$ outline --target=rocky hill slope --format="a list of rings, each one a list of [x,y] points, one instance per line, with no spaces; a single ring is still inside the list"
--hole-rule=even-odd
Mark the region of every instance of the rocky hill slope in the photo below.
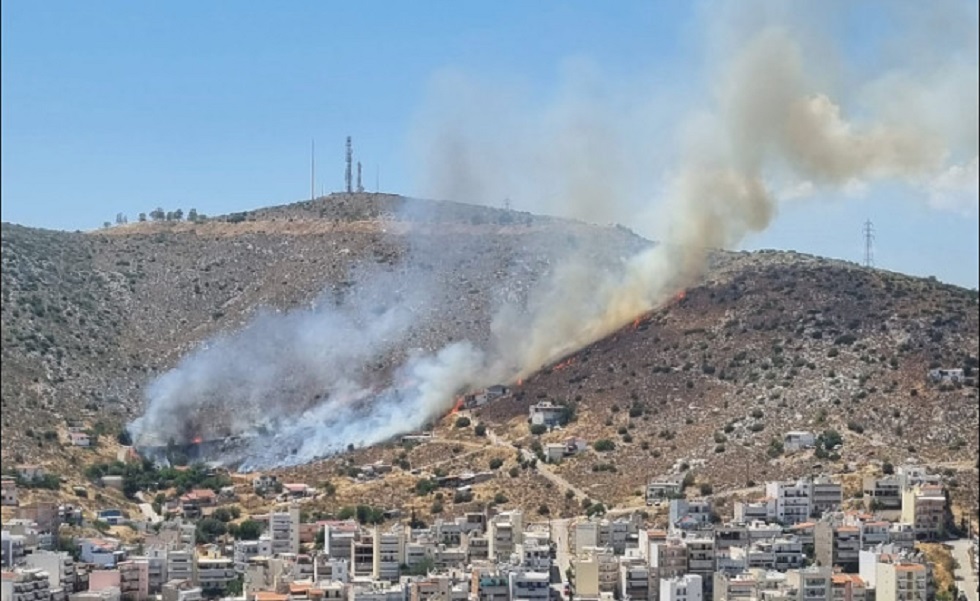
[[[645,506],[642,494],[648,480],[659,476],[687,478],[689,495],[728,493],[724,497],[758,495],[763,481],[823,473],[842,476],[848,494],[858,494],[862,475],[880,475],[892,465],[919,461],[945,474],[958,510],[977,518],[978,391],[977,387],[978,321],[976,292],[921,279],[793,253],[764,252],[717,256],[709,276],[679,299],[524,381],[507,396],[466,414],[466,426],[450,415],[435,432],[436,439],[421,446],[392,445],[285,472],[286,477],[315,483],[327,480],[348,482],[345,469],[379,460],[421,471],[407,486],[385,478],[343,488],[323,505],[328,512],[360,497],[381,500],[389,506],[412,507],[421,514],[442,503],[413,494],[413,484],[437,474],[491,469],[496,476],[474,487],[474,498],[446,507],[444,511],[461,511],[488,504],[537,508],[552,515],[575,515],[591,502],[611,507]],[[528,421],[529,406],[545,401],[571,408],[574,417],[566,426],[548,431],[532,430]],[[543,452],[548,443],[563,443],[573,436],[589,444],[585,451],[556,463],[543,464]],[[808,430],[833,444],[793,453],[783,447],[783,435],[792,430]],[[963,368],[967,380],[956,384],[930,381],[927,373],[934,368]],[[528,457],[514,452],[518,448],[538,454],[538,464],[529,469]]]
[[[696,490],[740,490],[765,479],[814,472],[855,473],[865,466],[916,459],[948,469],[962,504],[976,505],[978,306],[976,291],[793,253],[717,253],[705,278],[678,300],[530,378],[506,397],[471,414],[472,425],[458,428],[451,417],[436,431],[439,440],[419,446],[384,445],[285,472],[313,484],[333,480],[337,492],[321,506],[325,512],[364,498],[430,511],[432,499],[412,493],[425,471],[494,469],[497,477],[475,488],[476,499],[459,502],[549,506],[554,513],[574,513],[584,497],[614,505],[631,505],[649,477],[691,472]],[[132,224],[86,234],[51,232],[3,224],[2,463],[41,461],[63,475],[89,459],[88,451],[68,448],[65,431],[72,420],[107,438],[140,412],[146,384],[211,335],[240,328],[258,308],[290,309],[340,296],[374,270],[399,271],[410,256],[413,268],[405,277],[428,273],[433,298],[417,307],[420,322],[409,339],[376,367],[382,372],[412,347],[432,349],[458,339],[486,340],[493,309],[501,299],[518,300],[568,251],[611,262],[648,244],[627,231],[451,203],[428,203],[381,195],[339,195],[193,223],[154,222]],[[574,435],[590,443],[587,451],[544,470],[529,469],[511,445],[533,451]],[[527,423],[528,407],[545,399],[571,407],[575,418],[561,430],[532,434]],[[797,429],[842,436],[841,448],[788,454],[779,444],[785,431]],[[392,476],[367,482],[347,478],[351,466],[380,459],[401,465]],[[959,384],[930,383],[926,372],[935,367],[965,369],[969,379]],[[400,289],[376,291],[378,304]],[[478,422],[499,439],[473,433]]]
[[[75,420],[95,434],[113,435],[141,411],[146,384],[212,335],[241,328],[258,309],[286,310],[334,300],[378,272],[395,273],[385,281],[393,286],[369,292],[363,301],[382,305],[419,287],[414,280],[424,276],[426,293],[413,308],[420,324],[393,354],[416,348],[430,350],[462,337],[480,341],[488,336],[490,312],[502,298],[520,298],[569,247],[615,258],[647,243],[621,228],[602,228],[521,213],[460,204],[413,201],[387,194],[333,195],[317,200],[210,219],[203,223],[150,221],[86,233],[53,232],[3,224],[2,230],[3,450],[4,463],[55,459],[62,455],[68,421]],[[381,369],[398,360],[392,355]],[[411,271],[404,265],[411,255]]]

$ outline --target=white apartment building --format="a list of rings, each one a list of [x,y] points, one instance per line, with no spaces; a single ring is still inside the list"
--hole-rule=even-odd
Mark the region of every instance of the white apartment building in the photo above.
[[[517,545],[522,542],[523,530],[523,513],[519,511],[507,511],[499,514],[491,518],[488,525],[489,559],[495,561],[504,561],[510,558]]]
[[[300,534],[299,530],[300,520],[300,509],[298,505],[292,505],[287,512],[275,512],[269,514],[269,527],[268,531],[271,538],[273,554],[300,553]]]
[[[712,514],[712,506],[710,500],[704,499],[689,500],[685,499],[671,499],[669,506],[669,523],[672,527],[685,529],[688,528],[697,528],[711,523]]]
[[[508,573],[508,583],[510,599],[518,599],[530,601],[548,601],[550,596],[550,574],[546,571],[535,571],[515,570]]]
[[[914,563],[886,563],[880,562],[876,564],[875,601],[926,601],[928,592],[928,573],[925,565]]]
[[[812,567],[786,572],[786,583],[797,591],[797,601],[827,601],[831,598],[832,584],[832,570],[828,567]]]
[[[813,508],[812,504],[810,483],[804,480],[800,480],[796,482],[767,482],[766,487],[766,496],[772,498],[775,502],[775,519],[784,524],[789,525],[807,521],[811,514]]]
[[[776,518],[776,503],[775,498],[770,497],[761,501],[753,502],[747,502],[737,501],[734,505],[734,522],[745,524],[756,521],[766,521]]]
[[[521,566],[529,570],[536,571],[549,571],[551,567],[552,563],[550,546],[541,544],[536,541],[529,541],[525,536],[525,541],[517,546],[517,553],[519,562]]]
[[[662,578],[659,583],[659,601],[703,601],[703,580],[701,576],[696,574],[686,574],[686,575],[673,578]]]

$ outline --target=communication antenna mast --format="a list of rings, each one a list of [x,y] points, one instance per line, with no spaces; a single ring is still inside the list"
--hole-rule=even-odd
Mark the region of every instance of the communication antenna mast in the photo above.
[[[346,169],[345,173],[346,193],[352,193],[352,159],[353,155],[352,146],[352,139],[349,135],[346,140]]]
[[[357,163],[357,182],[356,189],[358,193],[364,192],[364,188],[362,184],[362,165],[359,160]]]
[[[864,261],[865,267],[874,267],[874,244],[875,236],[873,222],[869,219],[864,224],[863,231],[865,244]]]
[[[311,139],[311,201],[315,200],[316,196],[315,191],[315,139]]]

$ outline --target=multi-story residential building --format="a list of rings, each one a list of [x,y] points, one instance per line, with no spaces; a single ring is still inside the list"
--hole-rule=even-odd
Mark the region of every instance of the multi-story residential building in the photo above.
[[[483,561],[489,559],[489,540],[487,536],[479,535],[474,532],[467,534],[464,538],[462,547],[465,551],[469,562]]]
[[[162,601],[202,601],[203,597],[203,592],[201,588],[194,586],[192,582],[188,580],[171,580],[162,587],[161,595]]]
[[[246,598],[251,598],[256,592],[275,590],[279,582],[283,581],[284,563],[281,559],[266,557],[255,557],[248,563],[244,577],[244,591]]]
[[[342,522],[328,522],[323,525],[324,533],[324,551],[331,558],[348,560],[349,565],[352,560],[351,549],[352,551],[352,541],[358,536],[359,530],[357,523],[352,521],[346,521]]]
[[[686,574],[682,576],[671,578],[662,578],[659,583],[659,601],[702,601],[704,597],[704,583],[702,577],[696,574]]]
[[[292,504],[287,512],[278,512],[270,513],[268,517],[269,525],[268,531],[271,537],[273,554],[294,553],[300,553],[300,509],[298,505]]]
[[[49,574],[49,585],[51,590],[60,588],[69,594],[75,592],[76,582],[76,567],[72,556],[66,552],[37,551],[24,557],[24,562],[26,566],[44,571]]]
[[[258,540],[236,540],[233,546],[233,560],[235,570],[240,574],[244,574],[248,563],[252,558],[262,556],[267,556],[271,555],[271,539],[266,546]],[[269,547],[265,550],[263,547]]]
[[[740,573],[732,574],[716,573],[713,585],[713,599],[720,601],[756,601],[764,599],[771,601],[788,601],[788,596],[785,573],[760,569],[751,569]],[[792,600],[797,599],[794,594]]]
[[[914,525],[909,523],[892,523],[890,526],[890,535],[889,544],[893,545],[898,548],[905,551],[909,551],[913,549],[916,541],[916,535]]]
[[[810,481],[811,515],[819,516],[826,512],[839,510],[843,502],[843,489],[840,483],[836,482],[824,476],[820,476]]]
[[[861,544],[861,548],[865,549],[877,546],[883,544],[888,544],[891,540],[891,523],[886,521],[876,520],[870,521],[859,521],[855,524],[860,530]]]
[[[913,525],[917,540],[933,540],[945,537],[947,529],[948,503],[944,489],[940,486],[923,484],[903,490],[902,511],[902,521]]]
[[[552,564],[551,553],[551,549],[549,545],[544,545],[537,541],[529,541],[526,535],[524,542],[517,546],[517,554],[519,559],[520,565],[526,569],[536,571],[549,571]]]
[[[519,511],[507,511],[494,516],[488,522],[488,551],[489,559],[495,561],[508,560],[515,549],[516,545],[522,543],[523,529],[523,513]]]
[[[711,501],[706,499],[689,500],[683,499],[671,499],[669,506],[669,524],[673,527],[681,529],[694,529],[702,527],[711,523],[713,515]]]
[[[748,529],[744,524],[728,524],[715,526],[714,533],[715,548],[717,553],[724,554],[729,549],[733,547],[746,547],[750,544]]]
[[[145,558],[131,558],[118,564],[117,569],[119,573],[119,587],[122,599],[126,601],[143,601],[149,597],[149,560]]]
[[[197,562],[197,567],[195,583],[205,591],[224,591],[229,583],[237,579],[239,575],[235,568],[235,562],[233,558],[221,557],[198,557]]]
[[[788,528],[788,532],[799,540],[804,547],[808,546],[812,548],[814,544],[816,522],[809,521],[796,524]]]
[[[339,559],[334,559],[322,554],[314,557],[314,574],[313,578],[314,582],[338,582],[345,583],[349,582],[350,576],[349,565],[347,560]]]
[[[638,561],[620,561],[620,579],[618,589],[621,598],[628,599],[632,601],[654,601],[660,592],[652,593],[651,584],[659,584],[652,579],[652,570],[642,559]]]
[[[653,479],[648,482],[646,493],[646,501],[647,505],[652,505],[678,496],[682,493],[683,487],[683,477],[678,474],[673,476],[665,476]]]
[[[756,521],[751,523],[746,526],[746,531],[748,538],[749,544],[762,540],[767,540],[781,536],[783,533],[783,528],[777,524],[768,523]]]
[[[652,577],[656,583],[661,579],[677,577],[688,572],[688,548],[680,538],[669,538],[663,542],[653,543],[650,551],[649,564],[652,570]],[[655,588],[659,596],[659,583]]]
[[[508,575],[502,574],[495,568],[488,564],[474,567],[471,573],[471,595],[478,601],[503,601],[510,598],[510,584]]]
[[[875,601],[926,601],[928,597],[928,573],[925,565],[914,563],[899,562],[893,563],[880,562],[876,564]]]
[[[4,568],[9,568],[19,564],[25,554],[26,544],[25,537],[22,535],[13,534],[8,530],[4,529],[0,534],[0,564]]]
[[[831,599],[832,583],[832,570],[828,567],[811,566],[811,567],[786,572],[786,583],[797,591],[797,601],[827,601]]]
[[[942,486],[942,477],[937,474],[930,473],[928,469],[922,466],[914,465],[904,465],[897,468],[896,472],[903,490],[921,486]]]
[[[716,569],[715,550],[713,537],[703,536],[691,536],[683,538],[683,542],[687,550],[687,572],[701,577],[701,586],[705,595],[710,596],[713,583],[713,575]]]
[[[767,482],[766,487],[766,495],[775,500],[775,519],[784,524],[789,525],[807,521],[813,511],[810,483],[802,479],[796,482]]]
[[[379,528],[375,527],[373,533],[372,558],[372,577],[377,580],[383,580],[391,582],[398,581],[400,574],[400,567],[405,561],[405,537],[403,531],[381,533]]]
[[[535,405],[532,405],[529,409],[529,417],[533,425],[543,425],[551,427],[560,425],[563,418],[567,411],[564,407],[554,404],[548,401],[543,401]]]
[[[900,511],[902,506],[902,480],[896,475],[890,475],[879,478],[868,476],[863,479],[863,497],[869,509],[888,511]]]
[[[121,550],[119,541],[114,539],[83,539],[78,542],[81,561],[99,566],[105,568],[112,568],[119,562],[125,559],[125,552]]]
[[[351,541],[351,573],[354,578],[358,577],[365,578],[373,576],[374,566],[374,537],[371,535],[361,535]]]
[[[635,546],[638,534],[638,524],[632,520],[622,519],[610,520],[597,518],[586,519],[574,523],[573,550],[594,547],[612,548],[615,554],[620,555],[624,553],[627,547]]]
[[[192,583],[196,581],[195,575],[196,557],[196,552],[192,549],[184,550],[169,550],[167,553],[167,575],[168,581],[187,581]]]
[[[508,586],[510,599],[518,599],[530,601],[548,601],[550,597],[550,574],[545,571],[513,570],[508,573]]]
[[[861,577],[856,574],[832,574],[832,584],[831,601],[866,601],[868,597],[868,593],[866,584]]]
[[[597,598],[603,593],[614,593],[619,577],[619,564],[612,550],[608,548],[587,548],[580,551],[579,555],[572,561],[576,593],[577,597],[592,598]]]
[[[827,520],[822,520],[815,525],[814,545],[815,557],[818,564],[825,566],[840,566],[845,572],[857,573],[859,565],[859,555],[861,548],[861,530],[856,526],[837,524]]]
[[[461,586],[454,582],[453,578],[446,576],[438,576],[408,583],[408,601],[468,601],[468,587]]]
[[[754,502],[747,502],[737,501],[734,505],[734,522],[744,524],[756,521],[766,521],[776,518],[776,501],[774,497],[766,497],[765,499]]]
[[[167,568],[167,562],[168,548],[161,546],[152,546],[147,548],[145,556],[148,563],[148,586],[150,594],[159,594],[162,590],[162,586],[168,581]]]
[[[34,568],[28,569],[18,569],[13,572],[2,572],[2,601],[47,601],[51,595],[49,574],[42,570]]]

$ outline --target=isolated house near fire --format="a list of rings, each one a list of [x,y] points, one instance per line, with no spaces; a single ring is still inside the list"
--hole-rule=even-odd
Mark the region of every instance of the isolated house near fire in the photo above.
[[[531,406],[529,410],[531,423],[535,425],[543,425],[551,427],[560,425],[562,417],[565,412],[565,408],[554,404],[548,401],[542,402]]]

